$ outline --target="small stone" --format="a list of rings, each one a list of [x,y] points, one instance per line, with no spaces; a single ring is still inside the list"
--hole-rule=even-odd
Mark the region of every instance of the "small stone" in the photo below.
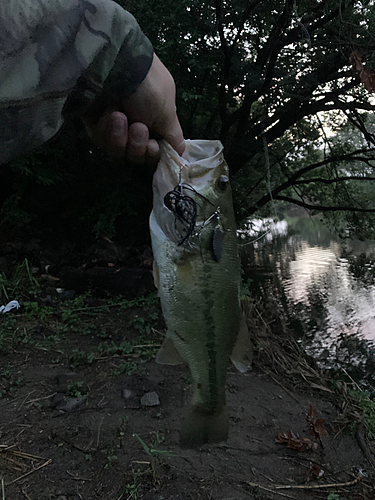
[[[62,402],[58,405],[56,407],[57,410],[64,411],[71,411],[75,409],[83,403],[86,399],[85,397],[71,398],[65,397]]]
[[[127,389],[123,389],[123,396],[126,400],[127,399],[131,398],[133,394],[132,391],[131,391]]]
[[[132,391],[128,389],[122,389],[122,394],[125,400],[125,404],[124,407],[130,409],[136,409],[140,408],[140,406],[139,397]]]
[[[160,405],[160,402],[159,397],[157,393],[153,391],[154,392],[149,392],[144,395],[141,399],[141,404],[144,406],[155,406]]]
[[[60,405],[64,400],[65,399],[62,393],[57,393],[53,395],[50,400],[50,405],[53,409]]]

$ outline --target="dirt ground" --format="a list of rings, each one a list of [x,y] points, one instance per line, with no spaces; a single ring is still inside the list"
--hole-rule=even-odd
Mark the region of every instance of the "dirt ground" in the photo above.
[[[39,300],[38,314],[22,312],[2,320],[3,342],[0,348],[0,500],[117,500],[124,499],[165,500],[169,499],[236,500],[270,499],[335,500],[375,500],[371,442],[366,457],[349,425],[343,427],[340,405],[324,396],[330,396],[327,388],[299,383],[301,377],[296,373],[294,388],[287,373],[270,373],[256,350],[254,370],[245,376],[229,368],[227,380],[227,402],[230,419],[230,432],[227,442],[204,446],[193,451],[179,448],[178,433],[184,410],[191,396],[190,375],[186,366],[170,367],[155,364],[154,355],[162,337],[162,321],[157,300],[146,301],[143,305],[119,302],[106,307],[99,299],[88,298],[83,302],[78,299],[63,302],[58,316],[51,307],[43,316],[40,301],[56,301],[48,296]],[[300,452],[274,441],[280,433],[290,431],[316,445]],[[329,436],[308,436],[306,418],[310,405],[323,421]],[[80,308],[85,316],[77,314]]]

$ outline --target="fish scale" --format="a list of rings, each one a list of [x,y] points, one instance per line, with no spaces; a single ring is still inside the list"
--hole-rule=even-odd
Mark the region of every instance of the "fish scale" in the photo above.
[[[180,435],[180,445],[191,447],[226,439],[228,434],[228,422],[225,405],[225,384],[226,372],[230,357],[240,371],[246,371],[250,365],[251,347],[240,305],[240,281],[241,273],[237,247],[236,228],[227,166],[222,155],[222,144],[218,141],[187,141],[187,161],[179,156],[168,144],[161,141],[161,160],[155,173],[153,182],[154,204],[150,219],[150,227],[154,261],[154,276],[167,328],[166,338],[157,356],[157,362],[169,364],[188,363],[192,374],[194,391],[191,404],[183,423]],[[197,216],[195,229],[185,246],[181,246],[181,226],[176,225],[176,214],[163,203],[168,192],[178,192],[175,187],[181,181],[190,187],[186,195],[181,187],[181,196],[188,196],[197,203]],[[209,154],[213,157],[212,161],[206,162]]]

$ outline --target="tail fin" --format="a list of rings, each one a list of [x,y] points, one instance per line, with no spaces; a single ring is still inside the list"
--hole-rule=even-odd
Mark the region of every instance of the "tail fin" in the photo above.
[[[189,410],[184,420],[180,433],[180,446],[184,448],[192,448],[200,446],[206,443],[212,443],[226,440],[228,436],[229,424],[227,413],[225,408],[222,408],[219,412],[210,414],[206,412],[202,412],[202,409],[193,406]]]

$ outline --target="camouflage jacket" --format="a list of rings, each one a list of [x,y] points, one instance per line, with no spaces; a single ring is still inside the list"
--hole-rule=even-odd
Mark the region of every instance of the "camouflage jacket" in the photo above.
[[[4,163],[34,148],[51,138],[60,128],[66,115],[83,113],[95,106],[102,106],[128,96],[133,92],[146,76],[152,62],[153,50],[151,43],[142,32],[133,16],[111,0],[7,0],[0,2],[0,163]]]

